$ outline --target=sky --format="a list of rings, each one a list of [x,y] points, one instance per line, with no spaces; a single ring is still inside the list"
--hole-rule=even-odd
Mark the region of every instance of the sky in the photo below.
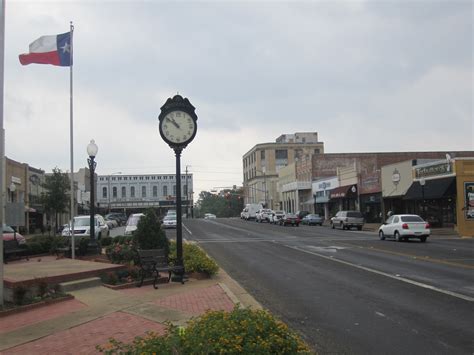
[[[25,1],[6,0],[4,109],[5,153],[7,157],[50,172],[54,167],[70,172],[69,68],[34,64],[22,67],[17,55],[28,52],[28,45],[42,35],[54,35],[69,31],[70,20],[74,25],[74,64],[73,68],[74,170],[87,166],[86,146],[92,138],[99,147],[96,172],[100,175],[121,174],[175,173],[175,153],[160,139],[157,117],[164,102],[178,93],[189,99],[196,108],[198,129],[195,139],[182,153],[181,167],[193,173],[195,200],[200,191],[242,184],[242,156],[256,144],[276,141],[277,136],[299,132],[317,132],[328,153],[351,152],[426,151],[474,150],[473,87],[473,1],[408,1],[141,1],[137,0]]]

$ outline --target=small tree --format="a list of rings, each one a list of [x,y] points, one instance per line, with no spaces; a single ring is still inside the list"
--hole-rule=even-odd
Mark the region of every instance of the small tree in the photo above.
[[[168,255],[169,251],[169,242],[164,231],[162,229],[158,218],[153,209],[148,209],[138,223],[137,228],[133,235],[134,241],[140,249],[154,249],[161,248],[165,249],[165,254]]]
[[[42,194],[41,199],[43,205],[46,212],[50,212],[54,213],[55,223],[54,233],[56,234],[58,219],[58,214],[66,212],[68,204],[70,187],[70,182],[69,177],[58,168],[54,168],[52,174],[46,176],[44,184],[42,185],[46,192]]]

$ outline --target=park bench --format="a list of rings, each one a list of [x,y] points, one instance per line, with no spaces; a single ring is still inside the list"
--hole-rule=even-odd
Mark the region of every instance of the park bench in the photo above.
[[[14,239],[10,240],[3,240],[4,263],[7,264],[7,258],[11,256],[20,256],[25,256],[27,260],[29,260],[28,253],[28,249],[26,248],[21,248],[15,236]]]
[[[155,275],[154,279],[153,286],[156,290],[158,288],[157,284],[160,272],[168,272],[168,282],[171,280],[172,272],[179,273],[184,273],[184,268],[181,266],[175,266],[169,265],[167,257],[164,249],[150,249],[148,250],[138,250],[139,262],[139,272],[141,280],[138,287],[141,287],[146,276],[149,275],[152,277]],[[184,284],[183,278],[181,278],[181,282]]]

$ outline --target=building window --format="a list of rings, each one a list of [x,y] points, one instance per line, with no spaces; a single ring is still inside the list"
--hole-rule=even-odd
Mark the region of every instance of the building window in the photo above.
[[[168,194],[168,190],[166,185],[164,186],[163,187],[163,196],[167,196]]]
[[[126,198],[126,187],[122,187],[121,190],[122,191],[121,196],[122,198]]]
[[[142,186],[142,196],[143,198],[146,197],[146,186]]]
[[[173,196],[176,196],[176,185],[173,185]]]
[[[285,150],[275,150],[275,157],[277,160],[284,159],[288,159],[288,152],[285,148]]]
[[[131,188],[131,198],[134,198],[135,196],[135,188],[133,185]]]
[[[103,198],[107,198],[107,188],[105,187],[103,187],[102,192],[102,196]]]
[[[117,198],[117,187],[113,187],[113,198]]]
[[[184,185],[183,188],[183,195],[186,196],[187,196],[187,185]]]
[[[265,150],[261,150],[260,152],[261,158],[260,156],[261,160],[265,160]]]
[[[158,190],[157,186],[153,186],[153,197],[157,197],[158,192],[156,191]]]

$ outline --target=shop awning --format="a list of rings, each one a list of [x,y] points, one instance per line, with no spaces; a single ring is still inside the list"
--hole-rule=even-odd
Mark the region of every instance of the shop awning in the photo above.
[[[454,196],[456,194],[456,190],[455,177],[450,177],[448,178],[427,180],[425,181],[424,192],[424,199],[435,199]],[[405,200],[419,200],[423,198],[423,189],[418,181],[414,181],[408,190],[403,198]]]
[[[327,196],[317,196],[316,199],[316,204],[328,203],[329,201],[329,197]]]
[[[342,186],[334,189],[330,191],[330,199],[345,198],[356,196],[357,190],[357,186],[355,185],[349,185],[345,186]]]
[[[314,204],[315,202],[314,198],[312,198],[308,200],[303,203],[303,204],[310,205]]]

